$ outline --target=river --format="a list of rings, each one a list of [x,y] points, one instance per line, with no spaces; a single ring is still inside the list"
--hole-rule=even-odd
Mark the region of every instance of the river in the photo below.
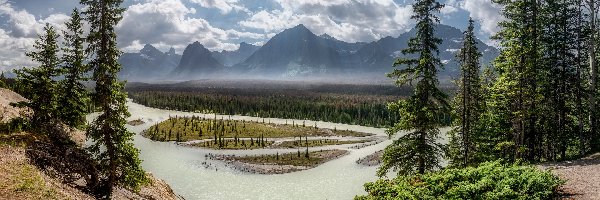
[[[330,161],[312,169],[285,174],[268,175],[252,174],[237,171],[226,166],[222,162],[207,160],[205,155],[209,153],[223,153],[230,154],[234,153],[253,154],[284,152],[281,150],[265,149],[242,151],[230,150],[226,151],[202,149],[177,145],[171,142],[155,142],[143,137],[139,133],[154,124],[165,120],[172,116],[189,116],[214,117],[214,114],[202,114],[150,108],[130,101],[128,104],[131,115],[130,119],[142,119],[145,124],[134,127],[127,125],[128,130],[137,133],[134,137],[134,144],[139,150],[143,168],[158,178],[165,180],[177,194],[187,199],[287,199],[352,199],[355,195],[366,194],[363,187],[364,183],[377,180],[376,173],[377,167],[369,167],[356,164],[356,160],[383,149],[390,144],[392,140],[386,140],[378,144],[358,149],[347,148],[352,145],[342,145],[334,147],[349,150],[349,154],[338,159]],[[317,121],[317,126],[321,128],[329,128],[346,129],[361,132],[371,133],[380,136],[385,136],[384,129]],[[243,116],[216,115],[219,120],[222,116],[225,119],[262,121],[262,118]],[[266,118],[265,121],[281,124],[293,122],[289,119],[282,119]],[[309,125],[314,125],[315,121],[303,120],[294,120],[294,123],[301,123],[305,121]],[[95,117],[92,113],[89,118]]]

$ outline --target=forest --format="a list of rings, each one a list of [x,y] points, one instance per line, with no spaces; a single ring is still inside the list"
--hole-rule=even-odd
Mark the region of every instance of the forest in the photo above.
[[[388,92],[392,86],[363,86],[360,91],[345,90],[354,86],[352,85],[339,88],[324,86],[305,90],[297,89],[227,88],[222,86],[218,88],[212,88],[197,86],[135,85],[126,87],[130,98],[136,103],[156,108],[230,115],[241,115],[271,118],[299,119],[314,120],[378,127],[388,127],[400,118],[397,113],[387,109],[387,103],[393,100],[399,92]],[[440,120],[445,120],[449,122],[449,114],[440,116]]]
[[[456,81],[458,89],[452,99],[438,87],[437,71],[443,67],[436,53],[441,40],[433,36],[434,25],[439,22],[437,14],[445,6],[435,1],[414,1],[412,18],[416,21],[417,35],[410,40],[408,48],[401,51],[406,55],[417,55],[413,57],[398,58],[394,64],[394,70],[387,75],[401,86],[411,83],[415,86],[413,95],[390,105],[390,109],[399,111],[400,119],[387,133],[393,135],[400,131],[407,132],[385,149],[378,175],[384,177],[388,171],[397,171],[398,177],[392,180],[382,180],[364,185],[369,195],[356,197],[360,199],[438,197],[453,199],[473,198],[482,199],[550,199],[559,196],[558,187],[564,183],[554,175],[531,168],[526,165],[552,161],[569,160],[584,157],[600,150],[600,137],[598,133],[597,88],[597,3],[593,0],[584,1],[554,0],[531,1],[523,0],[512,1],[494,0],[496,4],[503,6],[502,14],[506,19],[498,24],[502,29],[491,38],[498,42],[501,53],[491,64],[484,67],[480,62],[481,53],[476,46],[474,27],[475,21],[469,20],[469,26],[464,33],[463,46],[456,55],[461,64],[461,77]],[[433,116],[449,110],[453,113],[453,130],[449,132],[450,144],[442,144],[437,140],[441,135],[439,127],[445,126],[437,122]],[[448,159],[449,165],[444,167],[440,165],[442,159]],[[475,178],[469,174],[478,174]]]

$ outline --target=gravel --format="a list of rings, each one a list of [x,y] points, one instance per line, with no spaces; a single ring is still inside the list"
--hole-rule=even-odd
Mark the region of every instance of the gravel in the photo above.
[[[565,185],[560,188],[565,195],[560,199],[581,199],[585,200],[600,199],[600,153],[597,153],[582,159],[571,161],[557,162],[547,163],[539,166],[543,169],[548,169],[552,171],[552,173],[558,176],[562,179],[566,181]]]

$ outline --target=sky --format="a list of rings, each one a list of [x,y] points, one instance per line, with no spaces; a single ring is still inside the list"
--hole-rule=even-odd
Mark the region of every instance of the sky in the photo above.
[[[273,35],[302,23],[316,35],[327,34],[337,39],[348,42],[371,42],[387,36],[395,37],[411,29],[415,22],[410,17],[412,13],[411,0],[124,0],[123,7],[127,8],[117,28],[119,48],[125,52],[137,52],[146,44],[151,44],[164,52],[173,47],[180,55],[188,44],[198,41],[211,51],[234,50],[239,48],[239,43],[244,42],[259,45],[266,43]],[[0,71],[36,65],[25,56],[25,52],[31,51],[34,42],[47,22],[60,30],[65,30],[64,24],[74,8],[82,9],[78,0],[0,0]],[[500,13],[501,7],[488,0],[439,0],[446,5],[438,15],[442,23],[465,30],[469,16],[476,20],[476,35],[488,44],[493,42],[488,38],[500,29],[496,24],[503,19]]]

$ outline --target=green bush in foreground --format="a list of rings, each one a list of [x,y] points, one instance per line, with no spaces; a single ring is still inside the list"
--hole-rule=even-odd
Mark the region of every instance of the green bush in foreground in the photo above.
[[[504,165],[499,161],[483,163],[477,167],[471,167],[456,169],[446,169],[436,172],[426,173],[422,175],[408,176],[401,176],[391,180],[379,180],[375,182],[365,184],[365,189],[369,194],[365,196],[358,196],[354,198],[358,200],[381,199],[551,199],[556,193],[558,187],[565,182],[548,172],[540,170],[532,166],[510,165]]]

